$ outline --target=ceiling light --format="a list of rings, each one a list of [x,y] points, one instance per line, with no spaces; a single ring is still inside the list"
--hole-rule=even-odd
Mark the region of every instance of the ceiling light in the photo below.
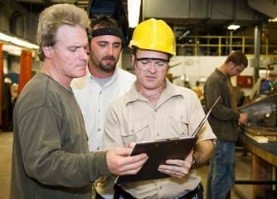
[[[274,18],[270,19],[269,18],[269,22],[277,22],[277,17]]]
[[[17,55],[15,56],[20,56],[22,48],[21,48],[17,46],[8,44],[4,44],[3,47],[3,51],[7,52],[8,54]]]
[[[23,48],[34,49],[39,49],[38,45],[33,44],[25,40],[12,36],[5,34],[0,32],[0,42],[2,39],[2,41],[16,45]]]
[[[232,24],[228,26],[227,29],[230,30],[236,30],[240,28],[240,25],[239,25]]]
[[[128,4],[127,2],[128,8],[128,17],[129,27],[132,28],[136,27],[138,25],[140,13],[141,1],[142,0],[128,0]]]

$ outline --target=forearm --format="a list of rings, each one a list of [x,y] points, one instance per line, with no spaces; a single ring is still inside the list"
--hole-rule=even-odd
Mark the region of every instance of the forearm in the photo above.
[[[196,168],[208,163],[209,160],[214,150],[214,145],[213,140],[204,140],[206,141],[201,141],[201,142],[195,145],[193,156],[193,168]]]

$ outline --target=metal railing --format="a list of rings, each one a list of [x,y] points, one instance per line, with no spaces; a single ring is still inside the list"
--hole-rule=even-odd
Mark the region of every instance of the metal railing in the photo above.
[[[218,56],[227,55],[233,50],[239,50],[247,54],[254,54],[254,47],[255,43],[254,41],[254,37],[246,36],[191,36],[186,38],[185,42],[177,44],[177,51],[179,55],[187,54],[197,56],[202,55],[213,56],[211,55]],[[277,54],[277,44],[269,44],[268,39],[262,39],[260,47],[260,55],[268,55]]]

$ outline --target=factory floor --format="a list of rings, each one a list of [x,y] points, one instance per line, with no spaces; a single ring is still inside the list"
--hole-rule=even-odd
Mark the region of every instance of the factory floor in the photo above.
[[[12,138],[13,132],[0,132],[0,199],[8,199],[9,197],[10,182],[11,166],[11,156],[12,142]],[[237,152],[236,176],[236,180],[250,180],[251,172],[251,157],[250,153],[244,154],[241,152]],[[245,185],[237,184],[232,190],[231,195],[231,199],[251,199],[253,196],[253,185]],[[199,173],[202,177],[204,188],[204,192],[205,190],[206,180],[208,165],[198,169]]]

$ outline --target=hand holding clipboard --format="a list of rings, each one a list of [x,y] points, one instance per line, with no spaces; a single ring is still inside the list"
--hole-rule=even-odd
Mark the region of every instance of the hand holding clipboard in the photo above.
[[[148,155],[148,159],[144,165],[141,169],[136,175],[132,175],[118,176],[115,182],[117,184],[122,184],[130,182],[134,182],[138,181],[159,179],[164,178],[171,177],[158,171],[158,165],[165,164],[166,160],[171,159],[185,159],[195,144],[197,140],[196,136],[203,126],[207,120],[212,110],[219,100],[220,95],[215,102],[193,133],[191,137],[177,138],[158,141],[152,142],[148,142],[136,143],[131,155],[136,155],[141,153],[145,153]]]

